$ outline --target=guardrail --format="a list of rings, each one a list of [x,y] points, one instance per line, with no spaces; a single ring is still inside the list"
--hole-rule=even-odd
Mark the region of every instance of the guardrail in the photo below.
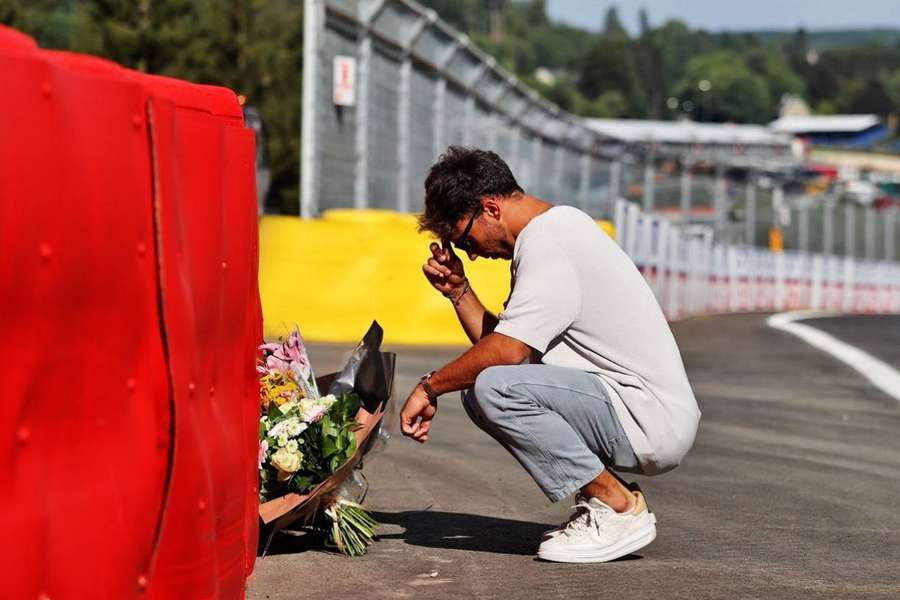
[[[726,244],[715,241],[712,228],[703,226],[680,227],[661,217],[643,213],[638,206],[621,199],[616,202],[615,222],[618,241],[646,278],[669,319],[677,319],[693,315],[757,311],[776,311],[808,308],[827,311],[853,313],[900,313],[900,264],[888,261],[868,260],[795,251],[775,252],[755,247]]]

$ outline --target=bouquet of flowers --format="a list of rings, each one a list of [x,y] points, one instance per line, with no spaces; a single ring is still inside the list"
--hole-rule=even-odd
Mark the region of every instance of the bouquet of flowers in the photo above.
[[[349,555],[363,554],[374,539],[377,524],[356,500],[349,498],[342,486],[357,466],[362,454],[373,446],[370,435],[375,428],[380,428],[376,438],[385,439],[390,436],[382,421],[390,399],[395,356],[379,351],[383,331],[375,322],[370,331],[351,356],[341,373],[317,381],[298,330],[294,330],[285,342],[264,344],[260,347],[262,355],[259,365],[261,410],[258,464],[260,481],[260,515],[265,525],[272,523],[269,542],[276,531],[298,520],[325,532],[340,551]],[[319,385],[330,381],[329,393],[321,396]]]

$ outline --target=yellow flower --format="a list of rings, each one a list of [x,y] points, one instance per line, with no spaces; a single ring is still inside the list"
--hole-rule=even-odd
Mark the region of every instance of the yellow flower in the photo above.
[[[260,379],[260,391],[261,403],[264,408],[269,406],[270,402],[280,406],[303,395],[299,387],[294,381],[277,372],[271,372],[264,375]]]

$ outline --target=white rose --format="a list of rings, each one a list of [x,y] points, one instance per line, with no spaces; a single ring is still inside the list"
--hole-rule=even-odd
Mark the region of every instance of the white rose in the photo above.
[[[303,455],[298,451],[293,452],[285,448],[281,448],[271,456],[270,460],[271,464],[284,474],[288,477],[279,477],[279,479],[287,479],[292,474],[298,471],[302,465]]]

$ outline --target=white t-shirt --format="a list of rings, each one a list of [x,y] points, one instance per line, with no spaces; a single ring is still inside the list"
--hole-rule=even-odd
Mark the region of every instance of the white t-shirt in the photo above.
[[[609,391],[619,419],[645,474],[657,474],[675,467],[692,446],[698,426],[700,413],[673,336],[654,295],[631,260],[610,237],[606,235],[588,215],[574,207],[556,206],[532,219],[517,237],[511,267],[512,289],[495,331],[523,342],[542,354],[541,363],[578,369],[599,375]]]

